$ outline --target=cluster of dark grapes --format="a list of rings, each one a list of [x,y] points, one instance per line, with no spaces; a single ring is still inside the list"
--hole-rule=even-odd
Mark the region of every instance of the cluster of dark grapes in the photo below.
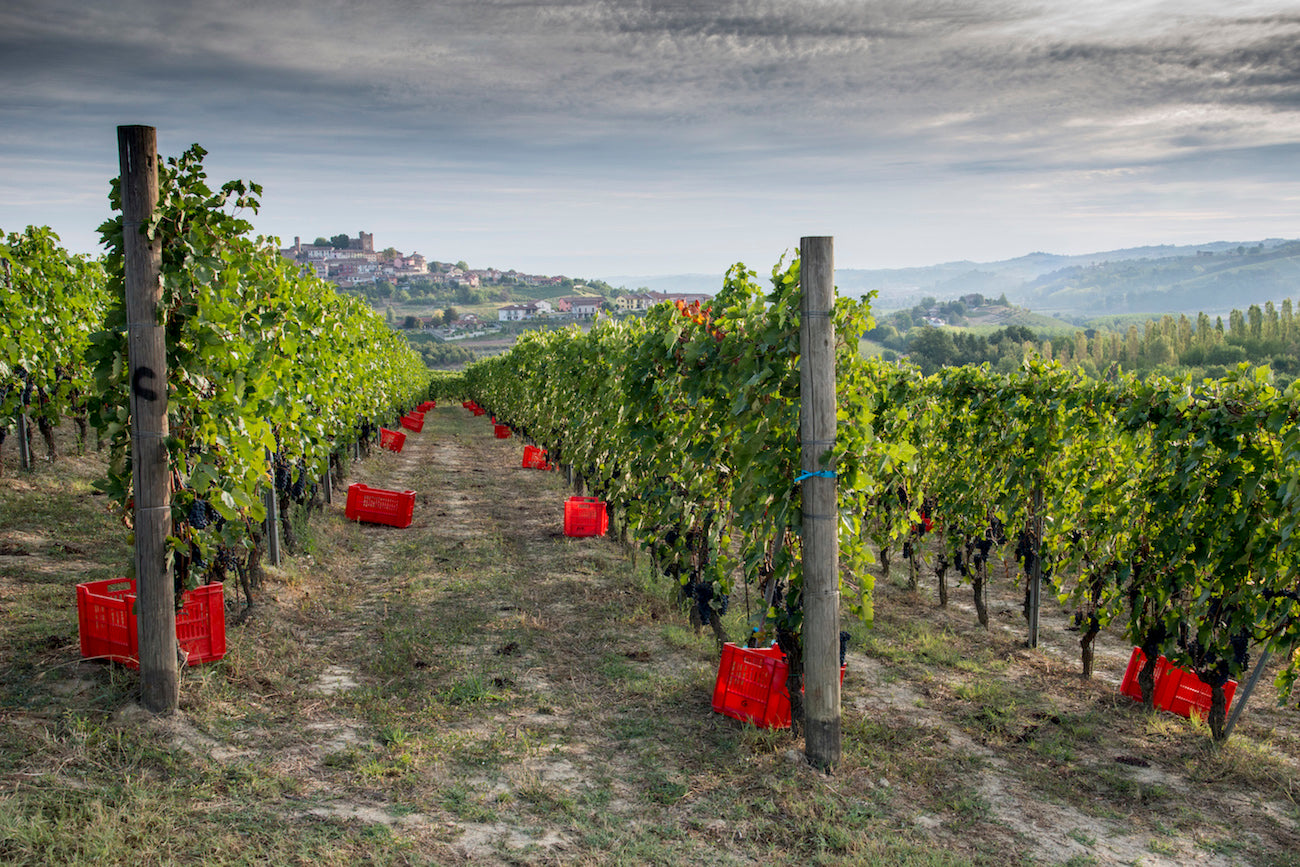
[[[187,512],[187,520],[191,527],[197,530],[202,530],[220,520],[220,515],[209,502],[196,497],[192,502]]]
[[[720,617],[727,613],[729,606],[729,595],[717,592],[711,582],[693,583],[683,587],[683,595],[688,599],[694,602],[702,625],[709,626],[715,614]]]
[[[308,475],[305,461],[300,460],[296,466],[291,466],[288,460],[276,454],[272,460],[275,490],[280,493],[286,495],[295,502],[303,502],[308,495],[314,491],[314,484],[309,486],[307,481]]]
[[[284,494],[289,494],[292,481],[292,473],[287,461],[278,455],[273,458],[274,485],[277,492]]]
[[[1250,636],[1248,632],[1242,632],[1235,635],[1230,639],[1230,643],[1233,650],[1234,660],[1240,670],[1245,670],[1249,665],[1250,656],[1248,651],[1250,642]]]
[[[218,568],[225,571],[238,570],[241,565],[241,558],[236,554],[237,549],[222,545],[217,548],[215,564]]]
[[[846,655],[849,642],[851,638],[851,633],[842,630],[839,634],[839,663],[842,668],[846,663]]]

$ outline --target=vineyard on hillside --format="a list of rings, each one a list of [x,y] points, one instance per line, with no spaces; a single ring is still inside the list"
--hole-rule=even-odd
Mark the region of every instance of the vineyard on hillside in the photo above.
[[[525,335],[513,349],[456,374],[432,374],[403,340],[360,303],[283,261],[246,219],[261,190],[241,180],[210,188],[197,146],[162,166],[160,206],[145,231],[160,240],[167,377],[141,383],[128,373],[122,219],[104,223],[102,261],[69,255],[47,228],[5,235],[0,257],[0,430],[42,433],[51,462],[0,482],[0,643],[0,860],[22,863],[450,863],[781,863],[997,864],[1169,854],[1172,864],[1287,863],[1296,846],[1297,736],[1276,710],[1247,721],[1248,742],[1227,744],[1227,685],[1273,657],[1277,697],[1288,701],[1300,667],[1300,585],[1290,544],[1300,513],[1298,387],[1277,391],[1264,371],[1243,367],[1219,381],[1088,377],[1035,358],[1013,373],[963,366],[925,376],[914,366],[859,357],[858,340],[872,325],[868,302],[837,301],[838,436],[808,472],[799,439],[801,262],[778,262],[767,284],[738,264],[711,305],[659,305],[641,319]],[[225,658],[186,674],[176,714],[132,716],[142,680],[77,654],[76,580],[121,576],[133,532],[129,390],[167,389],[171,532],[166,540],[177,589],[232,578],[246,598]],[[845,609],[844,762],[818,775],[797,754],[804,620],[802,484],[834,475]],[[1211,686],[1208,727],[1139,712],[1108,683],[1075,678],[1056,654],[1077,635],[1086,676],[1108,626],[1147,654],[1137,681],[1149,707],[1161,655]],[[788,662],[793,734],[756,728],[712,712],[718,653],[722,641],[777,646]],[[613,508],[609,540],[568,538],[558,477],[521,464],[511,428]],[[405,490],[415,518],[400,527],[364,525],[322,493],[348,473]],[[407,450],[355,463],[392,419],[432,397]],[[265,568],[269,516],[278,513],[293,559]],[[1049,607],[1050,652],[1035,650],[1040,590],[1067,607]],[[472,399],[493,411],[495,430],[454,408],[452,399]],[[1103,647],[1107,671],[1129,650]]]
[[[510,351],[435,384],[416,353],[365,306],[278,257],[274,239],[250,236],[260,188],[240,180],[210,188],[198,145],[162,166],[160,203],[146,231],[161,243],[172,529],[168,544],[178,589],[235,576],[249,600],[265,544],[266,492],[272,489],[291,550],[296,527],[321,503],[314,488],[375,438],[378,428],[433,392],[462,392],[541,445],[614,508],[618,533],[652,552],[659,570],[677,580],[695,623],[726,639],[778,644],[800,678],[803,605],[798,424],[800,262],[777,264],[768,287],[738,264],[710,306],[660,305],[641,318],[580,330],[531,332]],[[1089,377],[1034,358],[1012,374],[981,367],[947,368],[927,377],[910,365],[860,357],[856,340],[873,326],[867,301],[837,301],[839,434],[821,460],[838,481],[842,591],[850,611],[869,624],[874,614],[870,563],[903,564],[916,587],[922,545],[934,545],[940,604],[948,601],[949,583],[970,585],[979,621],[986,626],[990,552],[1007,548],[1022,566],[1031,646],[1040,588],[1074,607],[1082,632],[1082,670],[1091,673],[1091,641],[1105,624],[1117,622],[1148,659],[1139,681],[1149,703],[1158,656],[1191,669],[1214,690],[1209,723],[1217,739],[1226,736],[1224,686],[1266,653],[1286,659],[1277,684],[1286,697],[1300,670],[1300,584],[1290,544],[1300,513],[1300,476],[1291,470],[1300,442],[1295,387],[1279,393],[1263,371],[1243,367],[1221,381]],[[100,227],[107,254],[100,263],[68,255],[45,228],[8,235],[0,251],[1,377],[5,428],[24,431],[31,418],[45,435],[63,417],[94,425],[110,456],[103,488],[129,523],[132,498],[121,221]],[[726,635],[720,623],[740,582],[763,599],[742,636]]]
[[[265,546],[266,489],[275,489],[286,539],[292,549],[294,526],[320,505],[316,485],[377,436],[379,423],[394,419],[426,396],[430,375],[416,353],[359,300],[338,294],[328,282],[304,274],[278,255],[274,239],[255,237],[242,212],[257,212],[260,187],[236,180],[211,190],[202,163],[204,150],[196,145],[160,167],[160,196],[153,223],[144,228],[162,244],[162,319],[167,345],[168,452],[171,477],[171,531],[168,542],[178,590],[234,576],[250,600]],[[122,217],[99,228],[107,253],[99,263],[68,255],[47,228],[9,235],[0,250],[0,380],[3,390],[0,425],[11,431],[33,417],[44,432],[64,416],[93,424],[110,457],[103,488],[130,524],[132,485]],[[114,180],[109,202],[120,211],[120,181]]]
[[[922,538],[935,534],[940,601],[946,605],[949,575],[972,588],[982,624],[991,549],[1011,546],[1023,568],[1027,619],[1036,586],[1046,586],[1075,609],[1083,631],[1082,668],[1091,674],[1091,641],[1105,624],[1117,621],[1148,658],[1139,680],[1149,704],[1158,656],[1191,669],[1214,691],[1209,723],[1216,738],[1225,737],[1225,683],[1248,672],[1251,660],[1266,652],[1287,658],[1277,683],[1285,697],[1300,670],[1300,582],[1290,542],[1300,515],[1300,476],[1293,469],[1300,440],[1296,388],[1280,394],[1263,371],[1243,367],[1223,380],[1200,382],[1119,375],[1100,381],[1037,359],[1010,375],[983,368],[949,368],[925,378],[911,365],[859,358],[855,339],[842,340],[838,357],[839,436],[824,460],[838,478],[843,591],[851,610],[868,622],[872,619],[872,579],[864,567],[878,554],[887,570],[900,553],[915,586]],[[659,306],[644,319],[579,331],[531,335],[508,354],[471,366],[465,384],[473,398],[570,465],[586,486],[611,502],[625,530],[679,581],[700,625],[716,624],[740,576],[763,595],[766,610],[752,621],[751,643],[774,637],[797,669],[801,611],[798,457],[798,261],[775,267],[770,291],[738,265],[709,309]],[[867,308],[841,299],[835,316],[838,335],[860,335],[871,326]]]

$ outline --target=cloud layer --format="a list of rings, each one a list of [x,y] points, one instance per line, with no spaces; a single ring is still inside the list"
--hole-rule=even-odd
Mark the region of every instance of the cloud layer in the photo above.
[[[366,229],[431,256],[574,273],[720,269],[735,259],[773,260],[803,234],[835,234],[840,263],[863,268],[1002,256],[1048,247],[1068,253],[1129,243],[1296,236],[1300,126],[1300,18],[1287,3],[1128,3],[755,0],[733,2],[480,0],[307,3],[21,0],[0,11],[0,228],[47,221],[73,246],[88,246],[116,160],[113,127],[124,122],[156,124],[167,154],[197,140],[210,150],[213,175],[252,177],[268,188],[261,230],[291,237]]]

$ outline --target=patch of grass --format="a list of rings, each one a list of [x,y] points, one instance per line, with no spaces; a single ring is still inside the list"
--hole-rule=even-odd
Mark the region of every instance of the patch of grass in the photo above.
[[[464,783],[457,783],[440,789],[438,800],[439,805],[450,813],[466,821],[484,823],[494,822],[498,814],[490,805],[483,802]]]
[[[661,773],[650,773],[643,781],[646,797],[653,802],[664,805],[672,805],[684,798],[688,790],[686,785]]]
[[[479,703],[500,701],[502,696],[498,688],[490,678],[477,673],[471,673],[455,681],[436,694],[437,699],[451,706],[471,705]]]
[[[1086,846],[1090,848],[1095,847],[1097,841],[1095,837],[1077,828],[1067,831],[1066,836],[1082,845]]]
[[[525,785],[517,791],[518,797],[531,808],[533,812],[541,818],[553,820],[557,818],[572,819],[577,813],[577,803],[572,795],[566,791],[553,786],[542,784]]]

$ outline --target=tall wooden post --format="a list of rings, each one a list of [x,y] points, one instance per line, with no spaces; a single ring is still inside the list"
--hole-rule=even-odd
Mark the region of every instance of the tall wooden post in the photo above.
[[[825,771],[832,771],[841,760],[841,703],[839,670],[839,597],[837,488],[833,465],[823,464],[823,458],[833,446],[836,434],[836,404],[835,335],[831,315],[834,305],[833,237],[805,237],[801,239],[801,285],[802,289],[800,386],[801,390],[800,423],[802,480],[803,549],[803,652],[806,692],[804,700],[806,757],[811,764]]]
[[[34,459],[29,432],[29,421],[25,411],[20,411],[17,421],[17,429],[19,444],[20,467],[25,470],[30,470],[34,468]]]
[[[131,442],[134,492],[135,561],[142,705],[154,713],[173,712],[180,701],[174,586],[168,568],[166,540],[171,531],[169,470],[166,440],[168,434],[165,329],[159,324],[158,309],[162,293],[160,243],[143,235],[140,229],[150,221],[158,198],[156,129],[143,126],[120,126],[118,130],[123,216],[124,265],[130,383]]]
[[[1243,689],[1237,692],[1236,699],[1223,731],[1224,742],[1231,736],[1237,722],[1256,686],[1271,655],[1271,651],[1263,650],[1260,654],[1255,666],[1248,680]]]
[[[263,499],[266,515],[264,522],[264,533],[267,543],[267,554],[270,565],[275,566],[281,565],[280,524],[280,512],[278,502],[278,493],[275,486],[275,471],[273,463],[271,469],[271,482],[263,493]]]
[[[1044,521],[1043,513],[1044,501],[1043,485],[1041,481],[1036,483],[1032,495],[1034,512],[1032,522],[1034,561],[1028,581],[1029,605],[1029,627],[1028,646],[1033,649],[1038,647],[1041,601],[1043,541]]]

